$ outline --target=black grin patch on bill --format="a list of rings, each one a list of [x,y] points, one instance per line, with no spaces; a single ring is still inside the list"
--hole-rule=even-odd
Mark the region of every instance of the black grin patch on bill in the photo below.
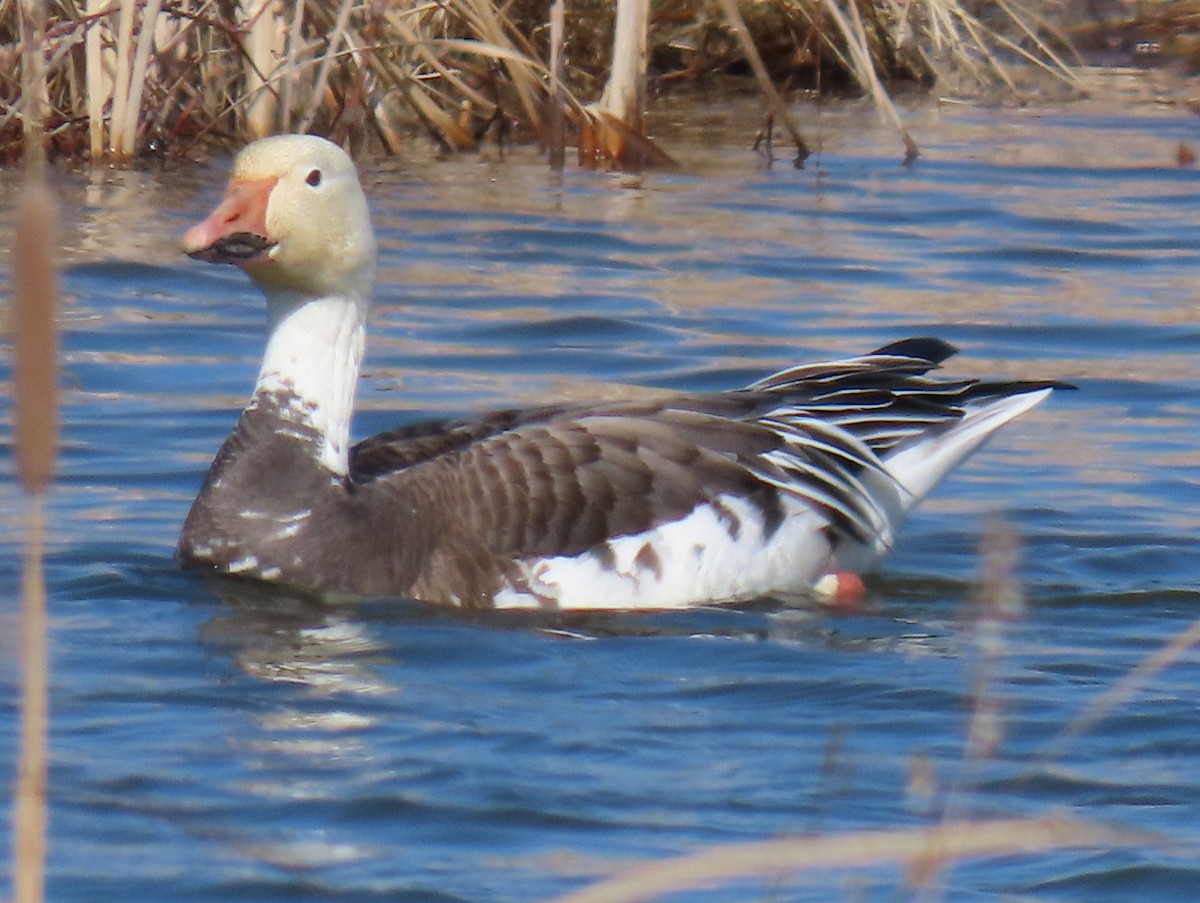
[[[234,264],[251,260],[272,247],[273,243],[263,236],[248,232],[239,232],[224,237],[207,247],[191,252],[188,256],[210,263],[227,263]]]

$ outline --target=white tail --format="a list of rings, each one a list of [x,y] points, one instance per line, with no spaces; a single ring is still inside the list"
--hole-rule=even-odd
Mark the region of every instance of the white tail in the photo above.
[[[974,452],[1002,426],[1044,400],[1054,389],[1046,388],[1001,399],[968,411],[963,417],[942,429],[934,429],[901,446],[883,458],[884,468],[891,479],[879,473],[863,475],[863,482],[879,507],[873,525],[875,537],[869,545],[843,549],[839,554],[845,567],[852,570],[861,570],[890,550],[909,513],[958,465]]]
[[[889,454],[884,460],[885,467],[902,488],[905,514],[927,496],[948,473],[975,451],[1001,427],[1047,398],[1053,390],[1047,388],[1005,398],[967,412],[964,417],[945,430],[929,433]]]

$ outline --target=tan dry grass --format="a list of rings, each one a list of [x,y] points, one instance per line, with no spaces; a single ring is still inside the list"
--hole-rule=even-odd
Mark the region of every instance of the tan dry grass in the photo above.
[[[393,152],[428,134],[449,150],[474,148],[488,135],[515,133],[517,140],[547,141],[548,104],[561,96],[578,124],[585,100],[596,97],[613,61],[613,4],[604,0],[576,0],[566,12],[562,85],[550,78],[546,4],[527,0],[412,0],[403,4],[362,0],[45,0],[46,39],[35,46],[24,34],[20,3],[0,4],[0,63],[34,55],[43,64],[45,89],[39,96],[0,69],[0,158],[19,156],[24,123],[38,120],[38,98],[43,98],[51,150],[58,156],[122,162],[163,146],[188,156],[204,145],[241,143],[267,131],[310,130],[353,145],[372,144]],[[876,0],[868,5],[835,0],[741,0],[733,17],[723,5],[732,0],[657,0],[650,10],[647,57],[657,89],[753,63],[764,91],[858,85],[905,136],[884,86],[900,82],[991,85],[997,81],[1017,91],[1012,61],[1029,60],[1065,83],[1074,85],[1058,34],[1028,0],[1002,0],[986,23],[955,0]],[[773,101],[776,121],[786,124],[780,104]]]

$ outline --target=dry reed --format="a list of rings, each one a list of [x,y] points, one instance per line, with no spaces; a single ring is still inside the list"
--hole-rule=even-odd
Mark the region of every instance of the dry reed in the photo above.
[[[1044,764],[1061,754],[1069,741],[1084,735],[1116,710],[1130,702],[1152,678],[1175,663],[1188,651],[1200,645],[1200,619],[1197,619],[1158,650],[1148,656],[1113,686],[1093,700],[1086,710],[1064,727],[1049,743],[1039,759],[1039,764]]]
[[[792,120],[785,102],[776,89],[764,62],[738,8],[736,0],[721,0],[725,15],[751,67],[771,110],[772,122],[776,118],[783,123],[791,138],[796,149],[795,166],[801,166],[810,154],[810,150],[798,128]],[[768,134],[772,127],[768,124]]]
[[[632,0],[628,38],[612,41],[613,6],[603,0],[576,0],[565,19],[563,77],[552,77],[545,2],[462,0],[382,4],[360,0],[247,0],[225,3],[189,0],[25,0],[0,5],[0,59],[36,56],[45,74],[35,85],[0,77],[0,158],[19,155],[22,131],[45,118],[51,152],[65,157],[122,162],[163,147],[188,156],[200,145],[238,143],[266,132],[307,129],[359,146],[367,142],[394,153],[415,137],[428,134],[449,151],[475,148],[490,135],[513,133],[518,140],[547,142],[547,106],[563,102],[578,126],[596,121],[583,111],[609,69],[618,78],[598,109],[640,133],[636,121],[645,107],[636,74],[650,66],[655,90],[752,64],[776,118],[798,137],[772,94],[798,87],[857,86],[871,95],[914,152],[882,84],[900,82],[990,85],[995,79],[1017,91],[1012,61],[1026,60],[1072,85],[1061,37],[1041,15],[1006,0],[987,24],[955,0],[875,0],[868,4],[831,0],[778,0],[735,4],[730,0],[679,0],[650,9]],[[20,11],[36,6],[46,12],[45,40],[30,40]]]
[[[876,65],[871,57],[869,40],[857,4],[853,2],[848,3],[849,21],[839,8],[836,0],[824,0],[825,7],[843,35],[852,63],[852,70],[859,84],[870,93],[879,113],[899,134],[905,147],[905,162],[912,162],[919,154],[917,146],[902,124],[898,113],[880,80]]]
[[[649,0],[616,0],[613,49],[609,78],[599,101],[599,107],[640,133],[643,129],[643,116],[646,100],[646,73],[647,69],[650,10]]]
[[[789,879],[801,872],[896,865],[904,867],[911,880],[923,880],[958,861],[969,858],[1025,855],[1065,849],[1125,847],[1157,842],[1159,838],[1063,817],[1049,818],[947,822],[933,827],[867,831],[710,846],[689,854],[636,866],[621,874],[560,897],[550,903],[639,903],[672,894],[750,879]]]

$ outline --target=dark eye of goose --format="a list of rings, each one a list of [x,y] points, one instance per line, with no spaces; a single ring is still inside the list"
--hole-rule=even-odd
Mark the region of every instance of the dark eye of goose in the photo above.
[[[322,180],[322,172],[318,169],[313,169],[308,174],[305,181],[309,186],[316,187],[320,185]]]

